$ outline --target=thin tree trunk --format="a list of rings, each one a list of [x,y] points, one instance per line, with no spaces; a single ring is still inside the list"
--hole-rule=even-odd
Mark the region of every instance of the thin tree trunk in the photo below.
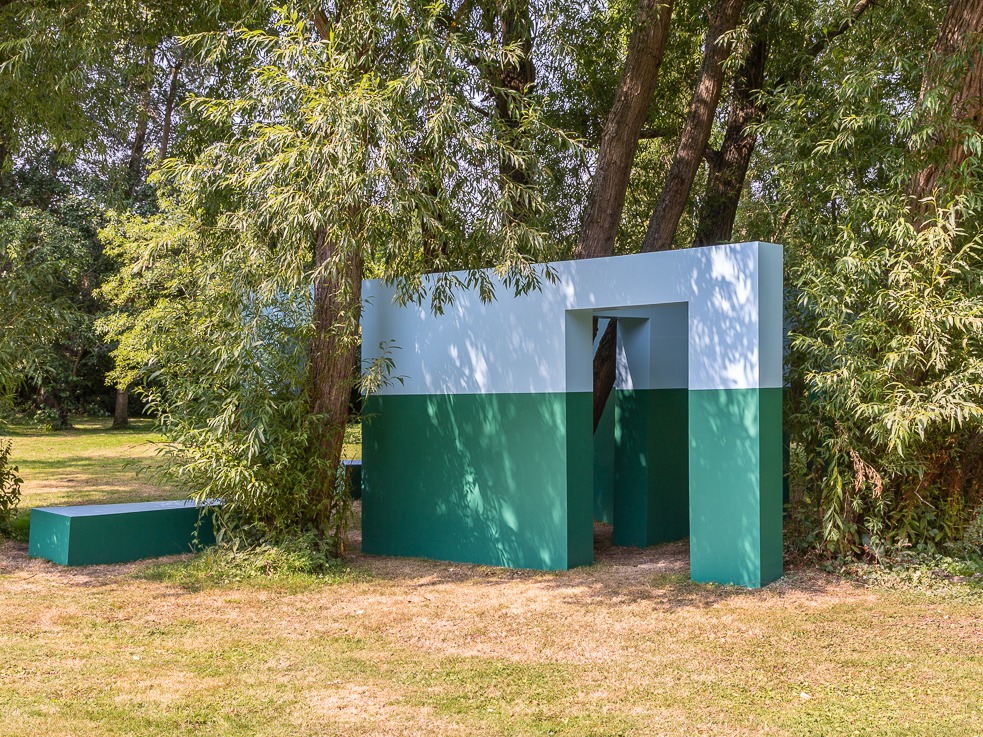
[[[39,390],[36,399],[36,407],[43,408],[51,410],[56,413],[57,419],[52,425],[53,429],[58,430],[69,429],[71,426],[69,420],[68,411],[56,392],[49,392],[42,386]]]
[[[128,426],[128,404],[129,394],[127,388],[117,388],[116,392],[115,405],[112,425],[112,429],[126,429]]]
[[[321,419],[317,442],[325,473],[321,481],[321,500],[312,522],[317,533],[326,540],[333,534],[332,526],[336,521],[335,471],[340,464],[351,396],[359,364],[359,327],[364,259],[357,249],[345,251],[322,231],[315,242],[314,259],[319,272],[315,282],[313,315],[314,335],[310,349],[308,375],[311,413]],[[332,23],[322,7],[313,13],[314,26],[322,41],[330,40]],[[337,536],[333,541],[335,555],[344,555],[345,539]],[[344,15],[344,5],[337,3],[335,23]],[[356,223],[360,218],[359,212],[351,212],[351,220]],[[369,59],[367,49],[363,58]]]
[[[681,137],[664,186],[650,219],[642,247],[643,251],[658,251],[671,249],[674,236],[707,147],[721,91],[724,74],[723,64],[731,49],[730,44],[721,41],[722,36],[734,30],[738,24],[743,6],[743,0],[717,0],[708,28],[700,72]]]
[[[143,72],[144,78],[139,89],[140,95],[137,120],[127,166],[127,197],[132,200],[144,182],[144,159],[150,114],[152,83],[153,76],[152,71],[156,48],[147,49],[145,65]]]
[[[923,99],[930,90],[956,83],[949,96],[948,105],[955,127],[969,125],[978,131],[983,129],[983,56],[980,51],[980,43],[983,38],[983,0],[952,0],[941,23],[925,75],[921,95]],[[953,134],[952,127],[948,126],[936,141],[943,150],[938,160],[931,162],[915,175],[908,190],[914,201],[913,207],[919,219],[924,220],[929,210],[920,200],[933,195],[945,174],[957,170],[969,155],[957,131]],[[960,68],[965,70],[961,79],[951,79],[947,63],[952,57],[970,57]]]
[[[180,80],[180,74],[184,61],[184,49],[182,48],[177,59],[171,69],[162,122],[161,138],[158,159],[161,161],[167,158],[169,147],[171,132],[173,113],[177,92]]]
[[[674,0],[640,0],[635,20],[635,26],[629,40],[625,65],[616,95],[601,136],[597,163],[588,196],[583,225],[573,257],[579,259],[613,255],[615,241],[624,206],[629,179],[641,131],[647,116],[662,61]]]
[[[763,86],[768,47],[759,34],[737,72],[731,96],[729,115],[724,137],[720,150],[707,156],[708,163],[707,182],[700,206],[695,241],[696,246],[713,245],[730,241],[750,161],[756,145],[757,135],[748,130],[749,126],[760,123],[764,109],[756,100]]]
[[[504,124],[510,135],[521,125],[521,106],[516,104],[516,99],[525,96],[535,81],[535,68],[532,55],[531,20],[528,0],[504,0],[499,17],[500,35],[502,47],[518,47],[520,54],[501,67],[498,89],[492,90],[497,114]],[[528,174],[520,163],[507,159],[501,163],[501,173],[504,180],[523,187],[529,184]]]
[[[4,172],[6,168],[7,162],[10,156],[8,137],[5,132],[0,132],[0,175]]]

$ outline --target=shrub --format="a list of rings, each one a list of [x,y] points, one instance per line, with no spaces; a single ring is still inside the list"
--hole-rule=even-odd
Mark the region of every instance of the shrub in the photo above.
[[[0,535],[7,537],[13,534],[12,524],[17,514],[17,508],[20,500],[22,479],[18,475],[18,467],[10,465],[9,460],[12,444],[10,440],[0,442]]]

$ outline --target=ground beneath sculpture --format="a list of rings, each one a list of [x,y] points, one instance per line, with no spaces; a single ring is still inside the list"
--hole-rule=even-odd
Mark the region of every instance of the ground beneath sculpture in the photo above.
[[[608,528],[598,526],[596,565],[556,574],[360,555],[355,532],[351,562],[356,575],[337,583],[291,588],[247,584],[195,590],[141,577],[149,562],[69,570],[26,558],[23,547],[7,543],[0,550],[0,734],[36,734],[215,734],[374,735],[567,734],[980,734],[983,724],[978,698],[983,662],[983,608],[978,600],[861,587],[811,569],[795,568],[785,580],[759,591],[690,584],[684,543],[640,551],[611,547]]]

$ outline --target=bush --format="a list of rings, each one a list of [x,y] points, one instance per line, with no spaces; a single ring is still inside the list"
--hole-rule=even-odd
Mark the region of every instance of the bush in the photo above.
[[[12,524],[17,515],[17,509],[21,496],[21,488],[22,480],[18,475],[18,467],[10,465],[9,459],[12,446],[11,440],[0,442],[0,536],[9,537],[13,534]]]
[[[322,542],[315,535],[308,534],[283,539],[279,544],[265,543],[252,546],[222,545],[209,548],[193,556],[190,560],[153,566],[142,574],[149,579],[171,583],[195,590],[217,587],[231,587],[246,586],[269,587],[291,591],[301,591],[311,586],[346,582],[359,579],[364,575],[343,564],[325,551]]]

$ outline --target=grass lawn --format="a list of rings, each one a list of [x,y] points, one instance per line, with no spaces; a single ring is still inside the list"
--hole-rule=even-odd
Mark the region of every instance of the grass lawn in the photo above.
[[[927,591],[866,587],[805,567],[793,567],[784,580],[758,591],[690,584],[685,543],[638,550],[611,547],[610,528],[598,528],[596,565],[557,574],[364,556],[354,531],[347,571],[328,579],[259,580],[214,586],[187,576],[188,558],[69,570],[26,558],[25,546],[8,542],[0,546],[0,728],[1,735],[488,735],[983,735],[983,596],[968,585]],[[90,500],[59,489],[57,479],[87,478],[78,491],[98,487],[109,497],[167,492],[141,488],[122,460],[144,455],[147,428],[133,430],[130,444],[81,427],[74,442],[48,435],[14,435],[23,468],[41,471],[52,484],[31,499]]]
[[[23,479],[21,507],[27,509],[39,506],[77,504],[92,504],[180,498],[180,493],[156,481],[147,472],[155,463],[155,444],[162,439],[153,432],[152,421],[138,418],[131,420],[128,430],[110,431],[111,418],[73,420],[73,429],[65,431],[46,431],[26,423],[0,424],[0,438],[9,437],[12,441],[11,462],[19,467]]]
[[[130,428],[120,431],[110,430],[111,418],[73,419],[73,429],[65,431],[47,431],[28,423],[0,423],[0,439],[9,437],[13,444],[11,462],[19,467],[23,479],[21,508],[26,510],[37,506],[145,501],[182,498],[180,492],[154,478],[150,472],[156,464],[156,449],[163,438],[153,432],[153,421],[140,418],[130,419]],[[350,428],[346,433],[345,458],[361,458],[360,428]]]

